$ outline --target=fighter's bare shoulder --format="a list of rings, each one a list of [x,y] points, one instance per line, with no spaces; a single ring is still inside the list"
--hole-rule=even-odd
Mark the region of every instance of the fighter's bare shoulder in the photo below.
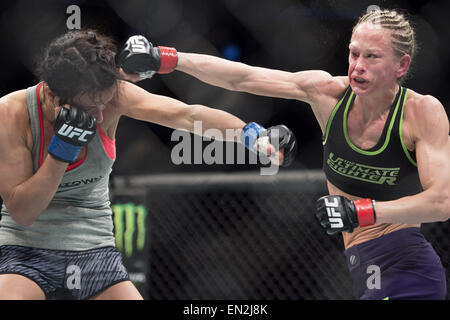
[[[15,91],[1,97],[0,98],[0,103],[1,107],[0,111],[5,112],[12,112],[17,111],[17,108],[19,108],[26,104],[26,90],[25,89],[21,90]]]
[[[0,98],[0,118],[1,128],[8,129],[10,125],[17,126],[26,126],[29,122],[29,116],[27,108],[26,99],[26,90],[19,90],[8,94]]]
[[[441,136],[445,137],[448,133],[449,129],[449,121],[442,103],[435,97],[431,95],[424,95],[409,89],[408,98],[405,105],[403,122],[404,128],[404,134],[412,140],[413,145],[421,138],[427,137],[432,140],[431,136]]]
[[[311,79],[307,91],[307,98],[305,102],[309,103],[322,130],[324,130],[327,121],[334,107],[342,96],[348,86],[348,78],[344,76],[333,76],[329,73],[325,71],[311,71]]]
[[[405,112],[409,111],[415,113],[420,112],[421,114],[431,112],[444,111],[442,103],[435,97],[431,95],[427,95],[421,94],[411,89],[408,89],[408,99],[406,105],[409,110],[405,110]]]
[[[311,104],[316,104],[321,99],[325,97],[339,97],[348,85],[347,77],[337,76],[333,76],[328,72],[321,70],[307,70],[291,74],[291,81],[295,82],[301,89],[300,92],[304,92],[300,96],[302,100]]]

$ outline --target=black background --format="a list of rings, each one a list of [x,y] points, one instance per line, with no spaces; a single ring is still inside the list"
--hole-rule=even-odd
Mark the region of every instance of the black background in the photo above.
[[[45,45],[55,37],[67,31],[67,6],[75,4],[81,8],[81,28],[95,28],[115,38],[119,45],[132,35],[141,34],[149,38],[155,45],[174,46],[178,51],[203,53],[224,56],[224,49],[231,45],[239,48],[238,60],[248,64],[290,71],[313,69],[325,70],[334,75],[347,75],[347,49],[353,25],[370,5],[406,10],[415,26],[420,50],[413,64],[412,77],[404,85],[420,93],[433,95],[443,103],[448,115],[449,93],[448,87],[450,23],[447,15],[450,5],[447,1],[320,1],[268,0],[250,1],[228,0],[102,1],[22,0],[0,3],[1,60],[0,84],[1,95],[33,85],[38,81],[33,74],[36,59]],[[228,111],[246,121],[255,121],[267,126],[283,123],[293,130],[299,141],[299,152],[293,165],[285,170],[320,168],[322,154],[320,129],[308,105],[298,101],[263,97],[228,91],[205,84],[186,74],[175,72],[168,75],[158,75],[137,84],[150,92],[173,97],[190,104],[201,104]],[[114,169],[116,175],[138,174],[256,170],[259,165],[174,165],[169,155],[176,142],[171,141],[172,129],[123,117],[117,133],[117,158]]]

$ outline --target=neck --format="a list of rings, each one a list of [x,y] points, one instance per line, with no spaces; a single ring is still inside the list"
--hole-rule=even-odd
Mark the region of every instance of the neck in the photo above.
[[[369,121],[378,118],[388,111],[390,110],[390,108],[394,101],[398,91],[400,88],[398,84],[388,89],[382,90],[379,94],[367,96],[356,96],[354,106],[360,109],[365,121]]]

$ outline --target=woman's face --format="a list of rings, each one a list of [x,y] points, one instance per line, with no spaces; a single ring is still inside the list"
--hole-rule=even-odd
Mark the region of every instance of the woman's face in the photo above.
[[[107,105],[115,98],[117,88],[113,87],[105,90],[94,96],[85,93],[74,98],[72,105],[77,107],[85,111],[90,115],[96,118],[97,123],[102,123],[103,119],[103,112]]]
[[[394,56],[390,31],[380,26],[370,23],[363,23],[357,26],[353,33],[349,47],[349,61],[348,76],[350,85],[355,94],[360,95],[366,95],[374,92],[378,90],[385,90],[391,88],[396,85],[399,73],[398,72],[400,65],[399,59]]]

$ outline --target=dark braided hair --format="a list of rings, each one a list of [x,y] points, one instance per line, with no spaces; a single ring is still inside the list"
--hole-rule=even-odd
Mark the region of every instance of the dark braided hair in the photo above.
[[[38,65],[37,74],[41,80],[46,82],[54,94],[60,98],[61,104],[72,103],[74,97],[83,94],[87,94],[92,98],[102,91],[116,86],[119,75],[115,62],[116,46],[112,39],[94,30],[73,30],[57,38],[48,45],[44,52],[42,59]]]

